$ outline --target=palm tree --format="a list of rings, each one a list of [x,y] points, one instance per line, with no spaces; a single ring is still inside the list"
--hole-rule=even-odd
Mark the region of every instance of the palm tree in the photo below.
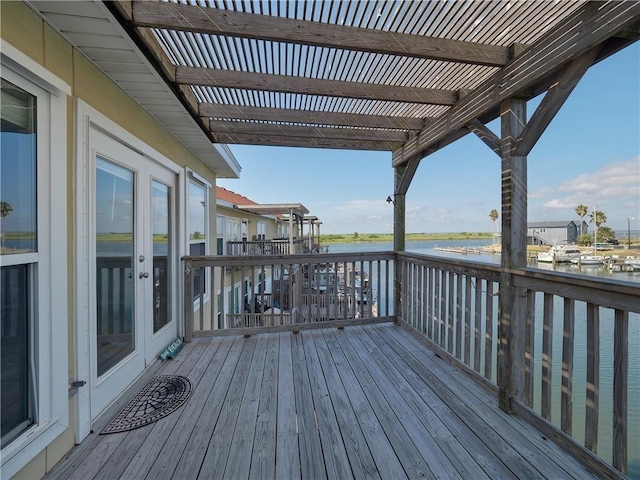
[[[494,235],[496,232],[496,228],[495,223],[499,216],[499,214],[497,210],[496,209],[492,209],[489,214],[490,219],[493,221],[494,225]],[[495,242],[495,234],[494,236],[494,244]]]
[[[607,222],[607,218],[604,212],[600,211],[594,211],[594,212],[589,213],[590,219],[589,223],[595,223],[597,227]]]
[[[1,201],[0,204],[0,218],[4,218],[9,215],[9,213],[14,210],[13,209],[11,205],[7,202],[5,201]]]
[[[580,232],[581,236],[584,233],[583,228],[583,218],[588,212],[588,208],[585,204],[581,204],[577,206],[575,210],[578,215],[581,219],[580,224]]]

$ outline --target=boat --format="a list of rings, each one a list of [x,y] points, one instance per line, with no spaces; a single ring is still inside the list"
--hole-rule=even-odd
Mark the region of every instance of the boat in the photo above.
[[[571,259],[571,263],[580,266],[595,266],[604,264],[605,257],[598,255],[582,255]]]
[[[556,263],[568,263],[574,258],[578,258],[583,252],[575,245],[555,245],[545,252],[539,252],[537,255],[537,262]]]
[[[628,265],[632,267],[634,271],[640,271],[640,257],[628,257],[624,262],[625,265]]]

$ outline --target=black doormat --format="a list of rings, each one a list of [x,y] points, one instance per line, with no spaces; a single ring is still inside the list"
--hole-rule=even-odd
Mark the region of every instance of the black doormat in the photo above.
[[[169,375],[153,377],[110,422],[100,433],[107,434],[132,430],[154,422],[170,414],[182,405],[188,398],[191,392],[191,385],[187,377]]]

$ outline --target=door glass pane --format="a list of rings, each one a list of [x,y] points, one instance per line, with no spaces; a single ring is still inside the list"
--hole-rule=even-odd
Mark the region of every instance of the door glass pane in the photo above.
[[[36,169],[37,165],[36,136],[36,97],[1,79],[1,96],[0,100],[1,116],[0,161],[0,254],[10,254],[32,252],[37,251],[37,198]]]
[[[134,251],[134,180],[134,172],[99,157],[96,162],[96,238],[97,366],[98,376],[102,375],[135,350],[134,335]]]
[[[170,210],[171,200],[169,187],[156,181],[152,181],[152,221],[153,243],[153,325],[155,333],[170,322],[170,286],[171,244],[170,239],[171,225]]]
[[[2,440],[1,445],[4,446],[33,423],[31,395],[31,381],[29,363],[30,354],[29,341],[29,300],[30,294],[29,283],[29,265],[18,265],[1,268],[0,287],[0,306],[1,352],[0,375],[1,434]]]

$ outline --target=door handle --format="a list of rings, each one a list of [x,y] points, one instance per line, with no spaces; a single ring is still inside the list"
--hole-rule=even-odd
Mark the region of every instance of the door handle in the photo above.
[[[147,272],[141,272],[139,273],[139,277],[140,279],[144,278],[148,278],[149,277],[149,273]]]

